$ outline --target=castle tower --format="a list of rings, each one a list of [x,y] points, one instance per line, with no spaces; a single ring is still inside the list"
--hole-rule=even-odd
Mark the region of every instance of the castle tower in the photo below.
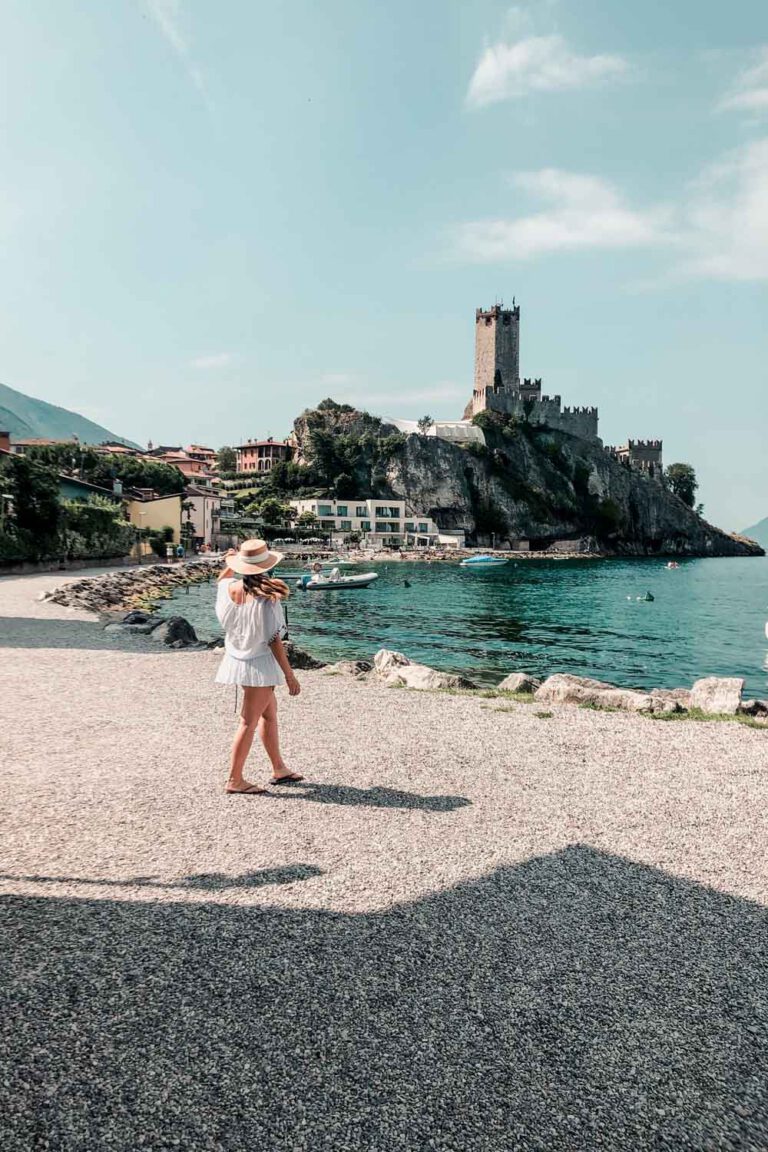
[[[476,309],[476,322],[474,389],[478,392],[500,387],[505,391],[516,391],[519,385],[519,346],[520,308],[513,303],[512,309],[505,309],[498,304],[489,310]]]

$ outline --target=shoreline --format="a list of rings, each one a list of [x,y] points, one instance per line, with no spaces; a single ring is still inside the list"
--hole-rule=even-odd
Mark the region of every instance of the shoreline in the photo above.
[[[709,715],[722,719],[727,716],[762,729],[768,724],[768,700],[743,699],[744,679],[737,677],[704,677],[689,687],[643,689],[615,684],[590,677],[556,673],[538,678],[512,668],[502,680],[493,685],[490,675],[477,680],[463,672],[448,672],[415,662],[399,653],[379,652],[327,661],[290,643],[290,658],[295,669],[325,669],[327,674],[343,675],[360,680],[380,676],[389,687],[470,693],[489,698],[547,705],[553,702],[608,712],[627,711],[666,717],[687,715],[698,721]],[[186,565],[141,567],[119,575],[112,572],[72,580],[46,594],[47,601],[67,608],[88,611],[111,622],[106,627],[113,633],[148,633],[162,625],[163,619],[152,625],[152,615],[183,586],[212,581],[220,563],[207,561],[190,561]],[[206,641],[177,628],[179,624],[189,626],[177,599],[178,615],[170,616],[177,626],[165,642],[177,647],[221,650],[221,636]],[[137,609],[147,614],[145,619],[136,619]],[[128,610],[124,624],[115,618]],[[386,669],[378,665],[386,658]]]

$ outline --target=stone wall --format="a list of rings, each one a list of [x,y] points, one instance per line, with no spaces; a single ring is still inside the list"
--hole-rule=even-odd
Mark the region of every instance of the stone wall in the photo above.
[[[598,440],[598,409],[594,407],[562,407],[560,396],[542,396],[540,400],[524,399],[520,395],[494,391],[486,394],[484,408],[518,418],[522,422],[545,425],[550,428],[591,441]]]

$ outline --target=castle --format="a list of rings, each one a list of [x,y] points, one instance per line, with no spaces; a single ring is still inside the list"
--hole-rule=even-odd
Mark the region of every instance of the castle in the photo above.
[[[475,358],[473,395],[463,414],[464,421],[471,421],[479,412],[490,411],[516,417],[530,424],[537,424],[561,431],[583,439],[601,442],[598,435],[598,407],[563,407],[560,395],[542,395],[542,378],[521,378],[519,368],[520,334],[520,307],[514,300],[510,310],[497,303],[490,309],[475,309]],[[605,450],[630,467],[637,468],[658,479],[663,473],[661,440],[637,441],[629,440],[626,445]]]

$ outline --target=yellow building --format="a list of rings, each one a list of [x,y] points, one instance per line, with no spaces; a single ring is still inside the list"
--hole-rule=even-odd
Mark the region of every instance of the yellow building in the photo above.
[[[170,496],[127,500],[126,505],[130,522],[140,529],[160,532],[168,526],[173,530],[173,543],[178,544],[181,538],[182,494]]]

